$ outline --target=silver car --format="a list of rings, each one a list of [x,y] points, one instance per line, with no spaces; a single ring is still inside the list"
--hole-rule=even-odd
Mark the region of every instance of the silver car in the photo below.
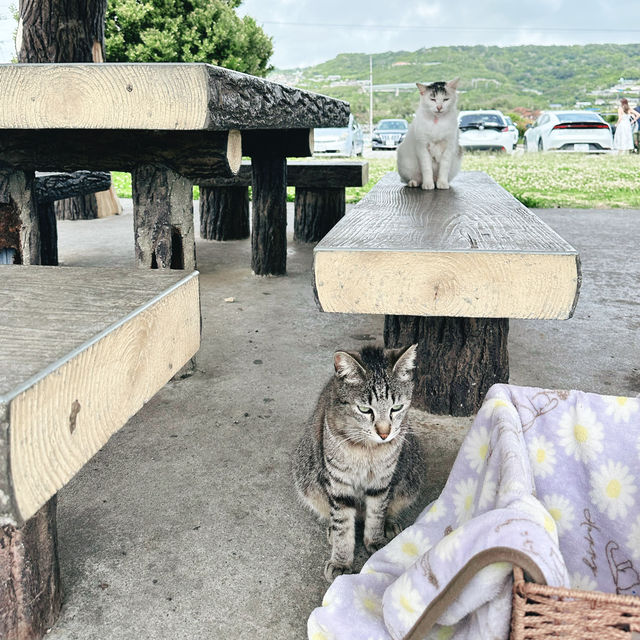
[[[364,144],[362,129],[351,113],[347,127],[335,128],[318,128],[314,129],[314,153],[323,154],[332,154],[346,156],[350,156],[355,155],[360,156],[363,154]]]
[[[613,145],[613,137],[610,127],[599,114],[588,111],[546,111],[540,115],[534,125],[528,128],[525,133],[525,151],[543,151],[550,150],[584,152],[602,152],[611,150]]]
[[[514,146],[513,134],[509,129],[504,115],[499,110],[475,110],[473,111],[461,111],[458,118],[459,134],[459,145],[466,150],[485,150],[512,153]]]

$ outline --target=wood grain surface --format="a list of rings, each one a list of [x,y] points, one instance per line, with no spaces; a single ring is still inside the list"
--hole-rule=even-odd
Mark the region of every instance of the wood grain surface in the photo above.
[[[324,311],[408,315],[501,318],[567,318],[572,315],[580,285],[579,258],[577,252],[547,225],[481,171],[459,174],[449,191],[426,191],[404,187],[396,174],[389,174],[327,234],[314,250],[314,274],[318,303]]]
[[[142,405],[150,399],[198,350],[200,338],[200,315],[197,271],[191,274],[139,270],[2,266],[0,273],[3,284],[0,294],[0,347],[4,355],[0,382],[0,523],[25,521],[55,494]]]
[[[77,64],[0,64],[0,129],[63,129],[186,130],[277,129],[346,126],[349,113],[348,103],[212,65],[179,63],[107,63]]]

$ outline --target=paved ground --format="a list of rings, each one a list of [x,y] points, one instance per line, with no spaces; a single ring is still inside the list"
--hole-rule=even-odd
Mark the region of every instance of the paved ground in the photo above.
[[[287,278],[257,278],[249,272],[250,241],[220,243],[197,241],[202,297],[203,343],[194,377],[169,384],[120,431],[59,494],[59,539],[65,602],[61,618],[48,637],[52,640],[178,639],[199,638],[303,640],[308,612],[320,603],[325,589],[321,570],[328,550],[323,529],[296,502],[289,475],[289,456],[322,385],[332,370],[332,353],[338,348],[355,348],[373,338],[381,340],[382,318],[325,314],[316,311],[310,285],[311,247],[290,243]],[[583,271],[582,291],[575,317],[569,321],[512,321],[510,339],[511,381],[517,384],[590,390],[604,393],[633,394],[640,392],[640,272],[636,241],[640,211],[595,211],[543,210],[539,214],[581,252]],[[132,215],[101,220],[59,223],[60,253],[63,265],[133,265]],[[469,422],[412,413],[428,451],[431,470],[422,505],[438,495]]]

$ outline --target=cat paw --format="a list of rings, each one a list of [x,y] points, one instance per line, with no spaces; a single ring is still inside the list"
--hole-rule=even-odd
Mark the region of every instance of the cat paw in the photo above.
[[[384,547],[388,542],[388,538],[381,536],[371,540],[365,538],[364,543],[365,549],[371,554],[375,553],[375,552]]]
[[[408,187],[419,187],[420,185],[418,181],[416,180],[410,180],[407,184]]]
[[[401,533],[403,529],[399,523],[393,520],[387,520],[385,523],[385,536],[390,540],[394,538]]]
[[[422,187],[423,190],[432,190],[435,188],[435,184],[433,182],[427,183],[423,182]]]
[[[449,189],[449,185],[448,181],[445,181],[441,180],[436,183],[437,188],[440,189]]]
[[[333,562],[330,560],[325,563],[324,574],[325,578],[328,582],[332,583],[334,579],[340,575],[353,573],[353,569],[352,565],[347,565]]]

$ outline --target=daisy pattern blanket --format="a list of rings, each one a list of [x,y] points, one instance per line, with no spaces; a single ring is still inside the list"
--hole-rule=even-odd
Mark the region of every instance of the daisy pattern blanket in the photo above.
[[[327,591],[322,606],[313,611],[307,625],[310,640],[363,640],[508,638],[511,606],[512,563],[518,563],[537,583],[640,596],[640,400],[571,391],[556,391],[497,384],[491,388],[463,444],[440,497],[422,512],[415,523],[370,557],[359,574],[339,576]]]

